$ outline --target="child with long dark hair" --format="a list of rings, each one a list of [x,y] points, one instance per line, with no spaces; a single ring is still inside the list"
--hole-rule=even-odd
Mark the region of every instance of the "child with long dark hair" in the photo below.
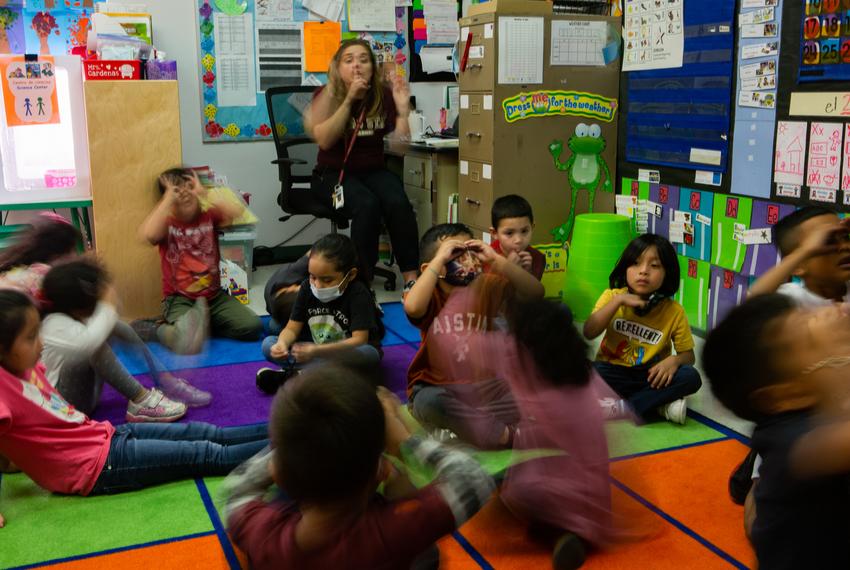
[[[71,256],[82,238],[80,232],[64,218],[48,211],[39,215],[28,228],[21,232],[12,245],[0,252],[0,287],[12,287],[27,292],[38,302],[41,297],[41,282],[53,263],[63,258]]]
[[[627,404],[636,414],[645,420],[653,419],[659,415],[671,422],[681,424],[685,423],[687,409],[685,397],[696,392],[702,386],[699,374],[692,366],[695,361],[693,350],[694,342],[684,308],[672,298],[678,289],[680,270],[675,250],[668,240],[655,234],[644,234],[635,239],[627,246],[609,277],[609,288],[602,293],[584,327],[584,337],[592,339],[605,332],[595,363],[597,371],[622,399],[605,402],[606,411],[613,416],[625,414]]]
[[[367,287],[358,277],[358,258],[354,243],[342,234],[329,234],[319,239],[310,250],[308,266],[309,278],[303,281],[296,297],[288,323],[278,337],[267,337],[262,344],[263,353],[269,361],[290,366],[285,370],[261,369],[256,376],[257,386],[266,393],[273,393],[289,376],[293,368],[344,351],[351,351],[349,358],[356,357],[366,365],[371,364],[377,366],[381,359],[380,344],[382,330],[375,303]],[[306,324],[312,342],[300,341]]]
[[[39,311],[27,295],[16,290],[1,290],[0,295],[0,456],[18,467],[41,487],[55,493],[87,495],[118,493],[185,478],[223,475],[268,445],[268,427],[264,424],[225,428],[197,422],[178,424],[126,424],[119,426],[92,420],[69,404],[51,385],[39,360],[41,348]]]

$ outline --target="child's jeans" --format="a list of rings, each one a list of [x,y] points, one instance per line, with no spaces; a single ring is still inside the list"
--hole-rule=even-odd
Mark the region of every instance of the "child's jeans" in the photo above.
[[[627,367],[598,361],[594,365],[598,373],[615,392],[627,401],[636,414],[645,420],[657,420],[656,411],[659,407],[694,393],[698,391],[701,386],[700,374],[691,366],[685,365],[678,368],[669,385],[663,388],[657,389],[652,388],[647,380],[650,366]]]
[[[431,427],[448,429],[455,433],[461,440],[483,449],[495,449],[507,447],[501,443],[507,425],[515,425],[519,420],[519,413],[514,399],[507,382],[500,379],[495,379],[466,384],[433,385],[425,383],[414,384],[411,395],[411,411],[416,418]]]
[[[244,426],[222,428],[199,422],[184,423],[148,424],[124,424],[116,427],[106,462],[91,493],[92,495],[125,492],[180,479],[226,474],[269,444],[267,423]]]
[[[364,344],[350,349],[349,363],[365,367],[380,365],[381,355],[377,348],[369,344]],[[273,336],[267,336],[262,343],[262,352],[265,358],[270,362],[283,366],[290,363],[289,358],[277,359],[271,356],[271,349],[276,343],[279,337]],[[317,358],[310,361],[311,366],[318,364],[325,359]],[[294,368],[301,368],[302,366],[296,363]],[[356,362],[350,360],[355,358]]]

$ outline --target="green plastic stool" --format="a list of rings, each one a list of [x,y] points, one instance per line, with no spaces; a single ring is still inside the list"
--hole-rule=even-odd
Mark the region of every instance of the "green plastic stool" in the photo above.
[[[631,219],[622,215],[603,213],[587,213],[576,217],[570,248],[570,252],[565,279],[563,300],[573,312],[575,320],[584,321],[589,317],[599,296],[609,286],[608,278],[626,246],[633,238]]]

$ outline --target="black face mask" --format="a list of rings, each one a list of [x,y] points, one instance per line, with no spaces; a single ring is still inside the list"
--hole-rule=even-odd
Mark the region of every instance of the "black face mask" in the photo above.
[[[454,286],[466,286],[482,273],[480,267],[476,269],[470,269],[464,266],[457,260],[462,256],[471,254],[467,249],[459,255],[445,264],[447,274],[443,277],[447,283]]]

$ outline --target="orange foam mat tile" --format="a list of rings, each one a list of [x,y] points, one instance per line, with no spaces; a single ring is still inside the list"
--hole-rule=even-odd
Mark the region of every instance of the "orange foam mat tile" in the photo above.
[[[438,542],[438,547],[440,551],[440,570],[480,570],[481,567],[452,536],[446,536]]]
[[[644,497],[659,509],[734,558],[744,565],[753,566],[755,559],[753,551],[743,531],[743,507],[734,504],[728,495],[728,479],[732,471],[746,455],[748,448],[737,440],[726,440],[719,442],[626,460],[612,465],[612,476],[631,490]]]
[[[612,495],[617,512],[624,514],[627,508],[643,525],[641,531],[648,536],[642,540],[621,544],[607,551],[591,553],[583,567],[589,570],[606,570],[643,568],[679,570],[683,568],[717,569],[730,567],[729,563],[619,490],[613,487]],[[525,525],[511,514],[499,500],[492,500],[480,513],[461,528],[460,532],[487,563],[497,570],[525,570],[531,568],[551,568],[551,549],[530,539]],[[468,558],[444,567],[450,570],[457,570],[480,567]]]
[[[67,562],[41,567],[52,570],[126,570],[144,568],[155,568],[159,570],[184,570],[188,568],[197,568],[207,570],[228,570],[230,567],[216,535],[212,534],[207,536],[170,542],[112,553],[87,557]]]

